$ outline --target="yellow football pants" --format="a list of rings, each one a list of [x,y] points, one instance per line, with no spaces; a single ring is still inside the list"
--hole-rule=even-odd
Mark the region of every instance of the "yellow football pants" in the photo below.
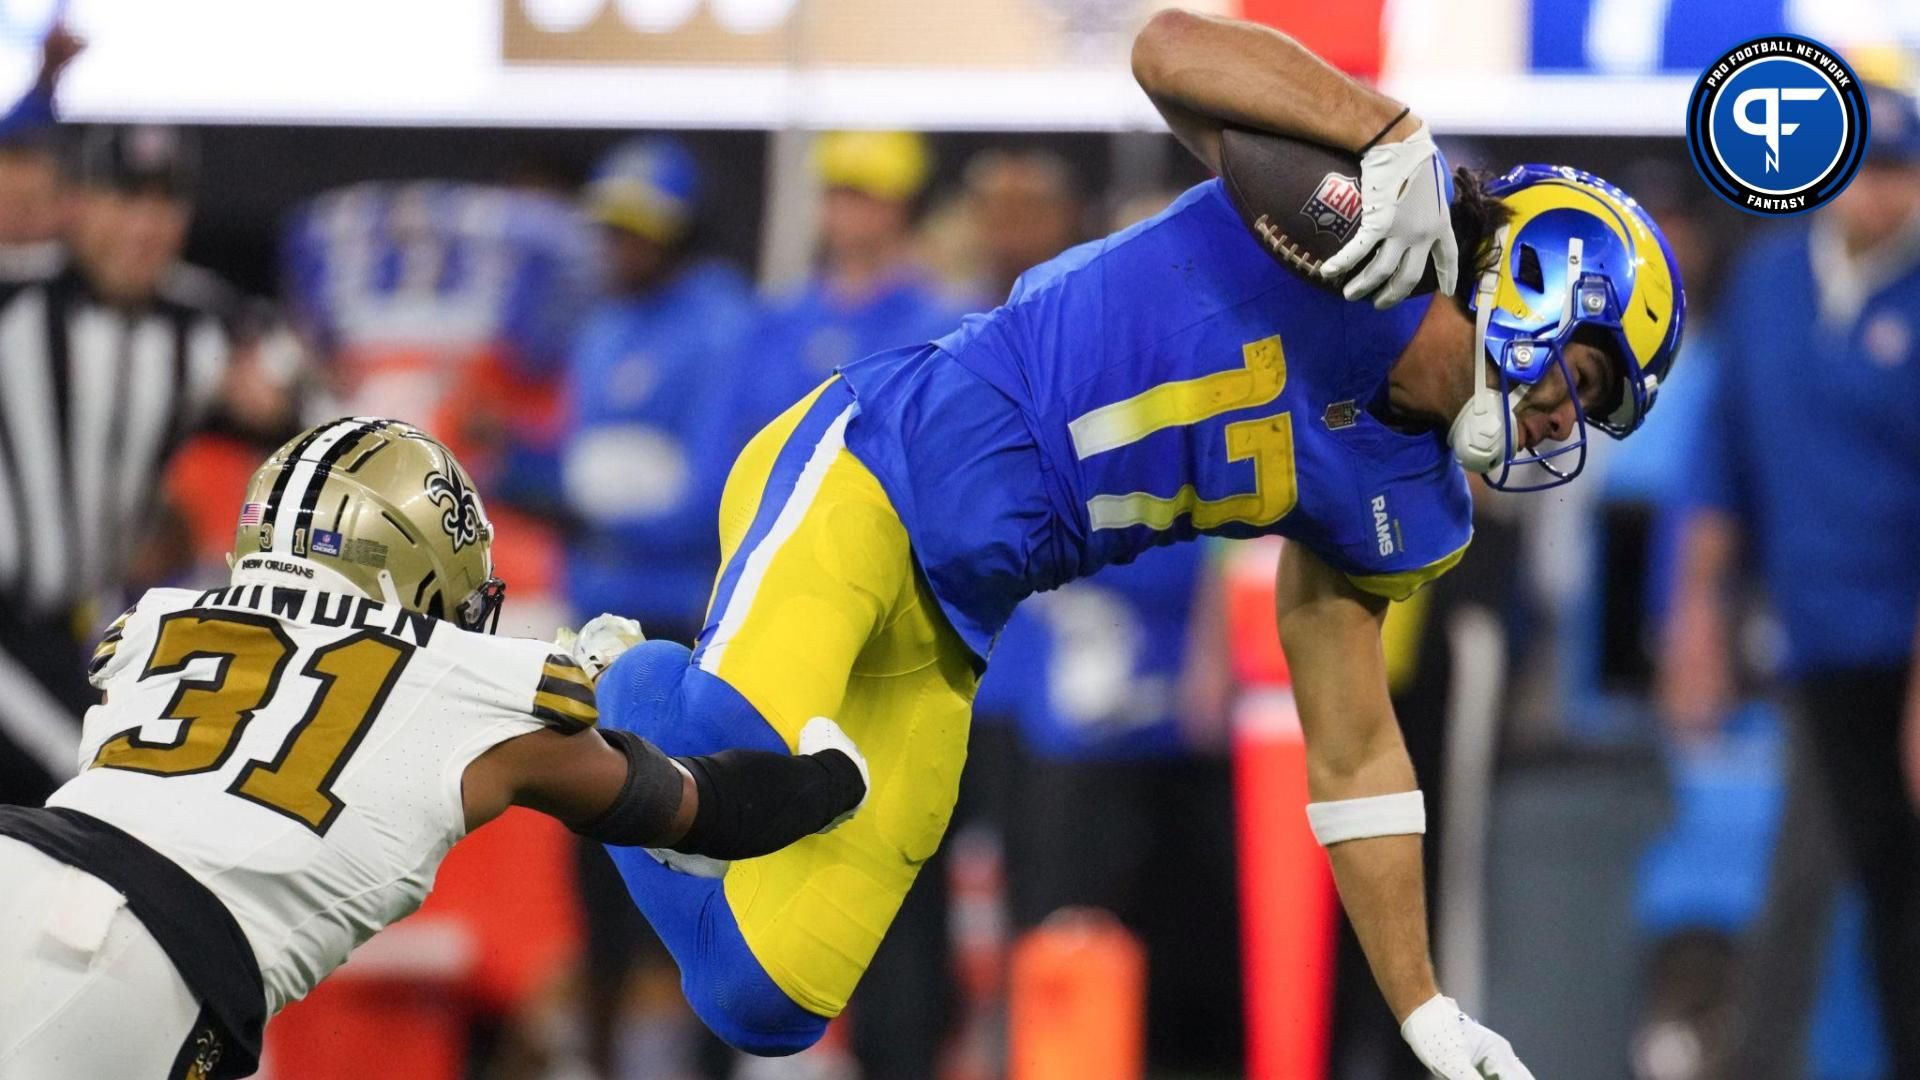
[[[733,863],[724,880],[724,893],[748,947],[776,984],[801,1007],[831,1018],[843,1009],[920,868],[942,839],[957,794],[977,679],[969,650],[946,620],[916,565],[903,524],[873,474],[844,448],[844,430],[853,410],[851,393],[835,378],[763,429],[742,452],[729,476],[720,510],[722,566],[694,664],[738,689],[793,750],[801,727],[815,715],[835,718],[858,745],[871,766],[871,793],[859,814],[830,834],[809,837],[773,855]]]

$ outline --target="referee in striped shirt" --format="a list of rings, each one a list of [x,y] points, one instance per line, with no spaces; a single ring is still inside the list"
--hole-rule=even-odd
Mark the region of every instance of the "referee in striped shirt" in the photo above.
[[[81,140],[69,240],[0,253],[0,802],[35,805],[76,770],[80,716],[98,698],[85,681],[85,642],[118,604],[130,561],[160,543],[158,492],[169,455],[218,400],[229,379],[229,326],[234,294],[214,276],[179,263],[189,219],[196,156],[182,132],[163,127],[95,128]]]

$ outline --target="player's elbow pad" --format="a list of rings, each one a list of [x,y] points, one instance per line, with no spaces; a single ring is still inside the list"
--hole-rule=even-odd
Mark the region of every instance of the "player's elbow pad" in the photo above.
[[[682,852],[726,860],[751,858],[769,854],[824,828],[859,805],[865,794],[865,783],[856,764],[839,749],[798,756],[766,751],[737,749],[706,756],[675,758],[692,774],[700,796],[694,821],[683,838],[669,846]]]

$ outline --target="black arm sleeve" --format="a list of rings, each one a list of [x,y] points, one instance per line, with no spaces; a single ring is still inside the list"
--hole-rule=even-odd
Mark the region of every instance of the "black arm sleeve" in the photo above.
[[[742,859],[768,854],[820,830],[859,804],[866,791],[858,767],[838,749],[802,756],[738,748],[713,755],[670,759],[640,736],[616,729],[599,729],[599,734],[628,758],[628,777],[612,804],[594,819],[572,826],[576,833],[604,843],[625,846],[669,846],[678,851],[721,859]],[[675,760],[693,776],[699,796],[695,816],[685,835],[670,845],[662,843],[679,809],[683,780]]]
[[[683,776],[670,759],[649,742],[629,732],[613,729],[599,729],[599,734],[626,756],[628,765],[626,781],[610,806],[591,820],[572,826],[574,833],[609,844],[629,846],[659,846],[678,812],[683,789]]]
[[[859,805],[866,787],[857,767],[846,754],[835,749],[799,756],[763,751],[735,749],[708,756],[675,758],[693,775],[700,796],[696,816],[686,835],[671,847],[678,851],[721,859],[742,859],[768,854],[816,832]]]

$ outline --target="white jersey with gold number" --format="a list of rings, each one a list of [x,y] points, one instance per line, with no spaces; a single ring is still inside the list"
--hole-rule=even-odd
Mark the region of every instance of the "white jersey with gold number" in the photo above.
[[[186,869],[223,901],[244,931],[260,964],[270,1013],[305,995],[361,942],[422,904],[443,856],[465,832],[461,779],[469,762],[500,741],[550,726],[573,731],[596,720],[590,680],[549,642],[487,636],[360,596],[272,584],[248,584],[202,593],[170,589],[151,590],[109,633],[96,654],[92,677],[106,698],[85,717],[80,774],[48,800],[114,824]]]

